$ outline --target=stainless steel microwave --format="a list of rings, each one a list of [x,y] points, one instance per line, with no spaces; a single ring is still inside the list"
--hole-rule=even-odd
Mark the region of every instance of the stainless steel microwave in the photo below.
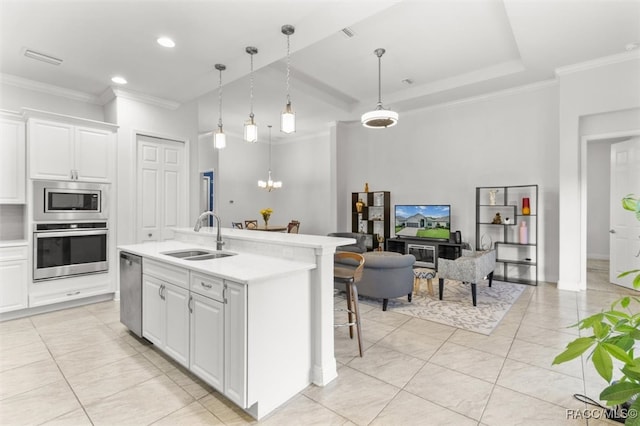
[[[108,192],[109,186],[105,184],[82,182],[54,181],[34,181],[33,185],[34,209],[34,221],[39,222],[62,221],[104,220],[108,219]]]

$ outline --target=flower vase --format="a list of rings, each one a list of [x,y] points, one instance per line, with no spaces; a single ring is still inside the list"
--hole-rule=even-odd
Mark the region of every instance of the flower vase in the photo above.
[[[265,227],[266,229],[268,226],[269,217],[268,216],[264,216],[263,219],[264,219]]]

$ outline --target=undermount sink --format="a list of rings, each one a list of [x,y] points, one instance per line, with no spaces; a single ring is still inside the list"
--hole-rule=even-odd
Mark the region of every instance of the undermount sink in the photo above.
[[[238,253],[224,252],[211,251],[196,249],[190,249],[188,250],[173,251],[167,252],[163,252],[162,254],[169,256],[191,261],[204,260],[216,259],[221,258],[232,256]]]
[[[172,257],[180,258],[184,258],[209,254],[212,252],[208,251],[194,249],[192,250],[187,250],[177,251],[167,252],[161,253]]]

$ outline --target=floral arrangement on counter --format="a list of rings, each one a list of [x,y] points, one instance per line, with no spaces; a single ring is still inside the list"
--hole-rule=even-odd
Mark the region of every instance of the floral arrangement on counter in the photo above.
[[[265,226],[267,226],[270,217],[273,212],[274,211],[270,208],[266,208],[261,210],[260,209],[260,214],[261,214],[265,223]]]

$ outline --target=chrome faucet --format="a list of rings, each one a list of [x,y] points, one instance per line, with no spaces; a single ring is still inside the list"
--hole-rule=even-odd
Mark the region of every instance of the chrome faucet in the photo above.
[[[210,211],[205,211],[199,216],[194,227],[194,232],[198,232],[201,228],[203,220],[209,216],[213,216],[216,220],[217,229],[216,244],[216,249],[221,251],[224,244],[221,235],[221,230],[220,219],[217,215]]]

